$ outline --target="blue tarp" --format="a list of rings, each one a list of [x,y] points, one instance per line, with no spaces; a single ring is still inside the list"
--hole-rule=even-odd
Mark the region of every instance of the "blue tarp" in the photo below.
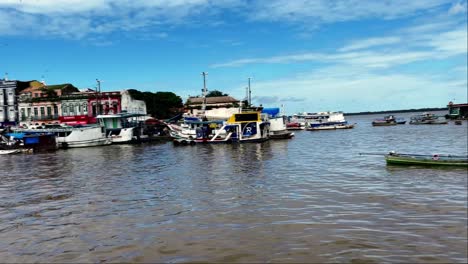
[[[280,108],[263,108],[262,113],[263,113],[267,114],[272,117],[276,117],[279,113],[280,112]]]
[[[6,136],[8,137],[12,137],[16,139],[23,139],[23,138],[25,134],[23,133],[7,133]]]

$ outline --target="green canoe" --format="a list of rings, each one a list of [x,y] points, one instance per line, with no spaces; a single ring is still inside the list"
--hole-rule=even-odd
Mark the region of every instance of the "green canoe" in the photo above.
[[[405,154],[401,154],[391,153],[385,156],[387,164],[396,165],[413,165],[436,166],[449,166],[464,167],[468,167],[468,157],[464,156],[439,155],[425,155]]]

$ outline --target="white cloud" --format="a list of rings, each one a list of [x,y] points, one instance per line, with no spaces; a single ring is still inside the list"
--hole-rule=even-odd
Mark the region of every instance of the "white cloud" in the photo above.
[[[306,20],[310,22],[321,23],[348,21],[370,18],[377,18],[392,19],[412,15],[419,12],[423,12],[433,8],[437,8],[451,1],[449,0],[416,0],[408,1],[404,0],[382,1],[343,0],[332,1],[324,0],[266,0],[264,1],[257,1],[257,6],[254,18],[258,20],[264,20],[279,21],[283,20],[294,21],[301,21]]]
[[[357,50],[377,46],[387,45],[399,43],[401,41],[400,37],[383,37],[379,38],[371,38],[355,41],[348,45],[338,50],[343,52],[348,51]]]
[[[467,3],[465,2],[458,2],[454,4],[453,4],[449,10],[448,14],[453,14],[466,13],[467,11]]]
[[[156,0],[152,1],[144,0],[0,0],[0,12],[3,13],[0,17],[2,21],[7,15],[26,19],[17,19],[13,22],[0,22],[0,34],[29,34],[43,31],[50,35],[79,38],[92,34],[103,34],[121,30],[127,31],[165,24],[176,25],[187,25],[194,21],[208,25],[218,25],[223,23],[221,16],[215,16],[224,11],[234,13],[242,20],[258,20],[265,21],[294,22],[311,27],[325,23],[373,18],[380,19],[392,19],[426,12],[431,9],[440,8],[450,0],[415,0],[411,1],[401,0],[386,1],[340,0],[335,1],[321,0],[205,0]],[[452,12],[458,13],[463,4],[459,3],[451,7]],[[61,32],[56,28],[61,27]]]

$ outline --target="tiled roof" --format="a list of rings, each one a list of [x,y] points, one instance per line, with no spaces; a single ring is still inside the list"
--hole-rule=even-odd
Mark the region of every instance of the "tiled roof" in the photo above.
[[[220,96],[218,97],[206,97],[206,102],[207,104],[211,104],[230,103],[238,102],[240,101],[230,96]],[[203,97],[191,97],[187,99],[187,104],[202,104],[203,102]]]

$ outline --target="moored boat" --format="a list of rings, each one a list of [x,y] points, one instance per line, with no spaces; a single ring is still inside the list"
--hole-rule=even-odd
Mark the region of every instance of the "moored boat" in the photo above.
[[[196,129],[197,131],[195,141],[197,143],[230,143],[235,142],[239,143],[256,142],[262,142],[269,139],[270,128],[270,122],[262,120],[260,112],[243,112],[234,114],[228,119],[222,127],[215,129],[213,129],[206,125]]]
[[[264,108],[262,111],[262,115],[265,115],[267,119],[270,124],[270,129],[269,138],[272,139],[289,139],[293,137],[294,133],[290,131],[287,130],[286,122],[285,121],[285,117],[280,115],[280,109],[278,108]]]
[[[14,132],[27,133],[31,134],[38,133],[51,133],[55,134],[57,142],[60,148],[69,148],[84,147],[99,146],[110,145],[112,142],[110,138],[107,138],[101,126],[62,126],[59,125],[55,126],[47,126],[44,128],[36,129],[14,128]]]

